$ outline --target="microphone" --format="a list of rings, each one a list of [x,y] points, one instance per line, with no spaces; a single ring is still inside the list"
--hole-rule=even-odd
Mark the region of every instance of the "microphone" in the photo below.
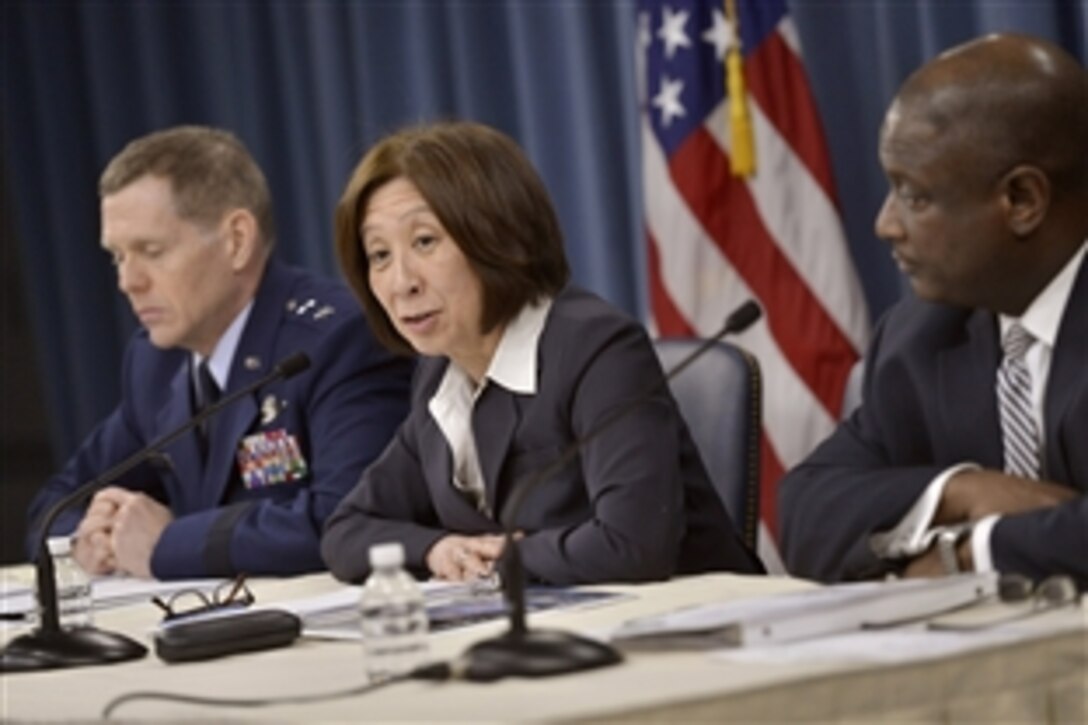
[[[143,657],[148,652],[145,646],[123,635],[88,627],[79,627],[65,630],[60,627],[54,566],[46,545],[49,530],[59,514],[73,506],[83,503],[99,490],[146,461],[162,456],[163,449],[219,411],[274,381],[291,377],[308,368],[311,362],[305,353],[298,352],[280,361],[269,374],[207,406],[175,430],[161,437],[114,466],[69,493],[50,507],[42,519],[37,549],[36,572],[37,593],[40,610],[40,625],[36,630],[13,639],[0,653],[0,673],[37,670],[120,662]]]
[[[649,399],[726,336],[744,331],[762,315],[761,307],[750,299],[738,307],[728,316],[722,328],[704,342],[640,395],[605,418],[585,436],[572,442],[558,458],[514,489],[499,517],[504,524],[505,545],[500,563],[502,573],[501,580],[510,620],[509,630],[501,635],[481,641],[470,647],[451,667],[451,674],[470,681],[489,682],[509,676],[544,677],[597,668],[619,663],[623,656],[609,645],[569,632],[557,630],[529,630],[526,620],[525,574],[522,560],[513,536],[515,518],[528,494],[560,471],[592,441]]]

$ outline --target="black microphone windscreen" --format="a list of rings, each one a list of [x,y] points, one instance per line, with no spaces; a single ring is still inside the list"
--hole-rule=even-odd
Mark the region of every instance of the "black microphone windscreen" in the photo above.
[[[731,334],[740,332],[746,329],[761,317],[762,311],[759,305],[754,300],[749,300],[740,307],[735,310],[727,319],[724,332]]]
[[[282,378],[289,378],[307,369],[310,365],[310,357],[305,353],[301,352],[297,352],[277,364],[275,369]]]

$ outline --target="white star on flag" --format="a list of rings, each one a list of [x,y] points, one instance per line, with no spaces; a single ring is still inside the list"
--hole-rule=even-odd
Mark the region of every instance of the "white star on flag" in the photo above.
[[[664,127],[668,127],[674,118],[686,115],[685,109],[681,103],[679,97],[683,90],[684,84],[681,79],[671,80],[667,76],[663,75],[660,89],[657,95],[652,99],[652,105],[661,110],[661,122]]]
[[[732,25],[721,11],[716,8],[713,12],[713,25],[702,34],[701,39],[715,46],[715,56],[720,62],[724,59],[726,52],[732,45],[733,33]]]
[[[678,47],[691,47],[691,42],[684,29],[690,14],[686,10],[674,13],[669,6],[664,6],[662,24],[656,35],[665,42],[666,57],[671,59]]]

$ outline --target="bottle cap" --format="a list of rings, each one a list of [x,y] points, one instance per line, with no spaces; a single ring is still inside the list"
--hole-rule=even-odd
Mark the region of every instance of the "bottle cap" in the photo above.
[[[72,543],[71,537],[65,536],[59,537],[51,537],[47,539],[47,547],[50,554],[54,556],[61,555],[65,555],[71,553]]]
[[[369,551],[369,560],[371,568],[386,568],[403,566],[405,557],[404,549],[402,544],[398,542],[393,542],[373,545]]]

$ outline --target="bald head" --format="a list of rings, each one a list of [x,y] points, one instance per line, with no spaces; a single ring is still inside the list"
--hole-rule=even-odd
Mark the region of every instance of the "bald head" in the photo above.
[[[889,192],[876,218],[876,233],[891,244],[894,257],[919,297],[965,307],[981,307],[1015,316],[1021,314],[1083,244],[1088,232],[1088,73],[1074,58],[1050,43],[1023,36],[995,34],[948,50],[907,79],[886,115],[879,146],[880,160],[889,181]]]
[[[1049,42],[1023,35],[990,35],[950,49],[917,71],[903,84],[890,113],[917,115],[932,127],[934,135],[967,147],[978,162],[977,171],[992,178],[1018,164],[1036,165],[1050,178],[1055,196],[1088,191],[1088,72],[1073,56]]]

